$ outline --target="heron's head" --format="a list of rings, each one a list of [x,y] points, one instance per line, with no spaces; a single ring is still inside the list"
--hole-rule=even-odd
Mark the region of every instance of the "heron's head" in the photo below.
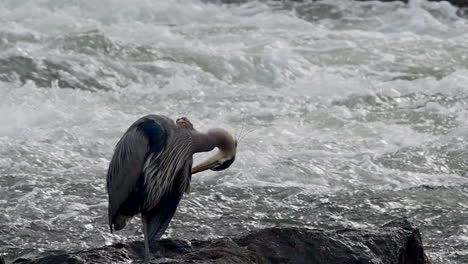
[[[230,167],[233,163],[235,159],[237,148],[237,141],[226,131],[222,129],[212,129],[207,132],[208,137],[215,141],[217,146],[218,150],[214,155],[192,168],[192,174],[204,171],[209,169],[215,171],[219,171],[224,170]]]

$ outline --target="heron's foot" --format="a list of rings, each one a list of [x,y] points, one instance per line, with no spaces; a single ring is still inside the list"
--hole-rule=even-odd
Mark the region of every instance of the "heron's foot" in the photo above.
[[[144,264],[158,264],[173,263],[177,263],[179,262],[175,259],[168,258],[164,257],[160,258],[154,258],[148,261],[140,261],[138,260],[133,262],[133,263]]]
[[[133,263],[150,264],[155,264],[166,263],[171,259],[164,257],[161,254],[160,249],[156,249],[155,247],[152,247],[150,251],[149,247],[148,250],[145,246],[145,253],[144,258],[138,261],[137,261]]]
[[[181,117],[176,120],[176,125],[182,128],[193,128],[193,126],[189,119],[185,117]]]

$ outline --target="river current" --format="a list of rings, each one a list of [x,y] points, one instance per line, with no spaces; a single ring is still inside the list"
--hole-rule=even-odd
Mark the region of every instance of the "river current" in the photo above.
[[[445,2],[412,1],[408,4],[335,0],[294,2],[284,1],[248,1],[238,4],[224,4],[218,1],[182,0],[108,0],[92,1],[70,0],[0,0],[0,253],[8,260],[49,250],[76,250],[124,241],[142,239],[140,222],[135,218],[124,231],[110,234],[107,222],[106,170],[116,142],[132,122],[146,114],[162,114],[175,118],[187,115],[199,131],[221,126],[241,138],[236,160],[229,170],[193,175],[190,194],[185,195],[166,235],[173,238],[204,239],[237,234],[268,226],[298,226],[325,228],[375,228],[391,220],[406,217],[420,228],[427,253],[434,264],[468,263],[468,20],[457,16],[457,9]],[[205,155],[197,155],[194,160],[200,161]]]

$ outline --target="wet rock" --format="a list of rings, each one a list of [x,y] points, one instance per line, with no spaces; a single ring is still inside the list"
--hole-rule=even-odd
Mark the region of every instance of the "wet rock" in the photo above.
[[[459,17],[468,18],[468,7],[465,7],[458,9],[456,13]]]
[[[437,2],[446,1],[453,5],[457,7],[468,7],[468,0],[428,0],[426,1],[433,2]],[[398,1],[402,2],[407,3],[410,1],[408,0],[378,0],[381,2],[391,2]],[[360,1],[375,1],[373,0],[357,0]]]
[[[460,7],[468,7],[468,0],[429,0],[427,1],[433,2],[437,2],[446,1],[455,6]],[[400,1],[406,3],[408,3],[408,0],[378,0],[382,2],[387,2]],[[373,1],[371,0],[358,0],[361,1]]]
[[[433,1],[437,2],[446,1],[450,3],[455,6],[460,7],[468,7],[468,0],[430,0],[428,1]]]
[[[427,1],[436,2],[446,1],[448,2],[455,6],[460,7],[468,7],[468,0],[429,0]],[[247,2],[250,0],[205,0],[206,2],[210,2],[230,4],[238,4]],[[406,3],[410,0],[378,0],[381,2],[393,2],[398,1]],[[303,0],[289,0],[292,2],[303,2]],[[376,1],[374,0],[356,0],[359,1]],[[319,0],[314,0],[317,1],[321,1]],[[281,0],[276,0],[279,1]]]
[[[152,246],[152,252],[155,253],[152,263],[268,263],[298,263],[331,264],[335,263],[384,264],[420,264],[429,263],[424,251],[419,231],[406,220],[399,220],[391,222],[376,230],[369,230],[347,229],[332,231],[292,227],[284,228],[275,227],[254,231],[244,236],[203,241],[162,240]],[[35,259],[18,259],[12,263],[33,263],[37,264],[56,263],[122,263],[143,260],[144,248],[142,242],[132,242],[128,244],[120,244],[72,253],[55,254]]]
[[[14,55],[6,58],[0,58],[0,81],[8,82],[19,81],[23,84],[29,81],[34,83],[38,87],[51,87],[52,83],[56,82],[58,87],[78,89],[93,91],[98,90],[110,90],[110,88],[102,84],[96,79],[91,76],[88,76],[87,73],[74,70],[73,67],[66,62],[61,62],[59,63],[44,59],[39,59],[35,60],[25,56]]]

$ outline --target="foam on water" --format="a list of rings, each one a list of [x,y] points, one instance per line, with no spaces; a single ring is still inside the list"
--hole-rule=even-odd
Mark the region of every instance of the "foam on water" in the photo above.
[[[125,239],[141,239],[137,220],[118,235],[107,231],[105,174],[113,148],[125,129],[138,117],[151,113],[165,114],[171,117],[188,116],[199,130],[220,126],[238,134],[249,132],[241,141],[235,163],[229,170],[198,175],[192,179],[192,193],[184,198],[167,236],[186,238],[204,238],[237,233],[256,228],[275,225],[308,225],[326,228],[347,227],[373,227],[395,218],[405,216],[420,224],[429,252],[435,263],[462,263],[467,257],[466,238],[468,234],[463,222],[467,215],[468,123],[468,46],[468,21],[456,16],[456,9],[446,3],[411,2],[409,6],[399,3],[337,1],[303,2],[249,2],[242,4],[222,4],[198,1],[59,1],[49,0],[33,1],[3,0],[0,10],[0,252],[11,258],[48,249],[76,249],[108,244]],[[196,162],[204,155],[196,155]]]

